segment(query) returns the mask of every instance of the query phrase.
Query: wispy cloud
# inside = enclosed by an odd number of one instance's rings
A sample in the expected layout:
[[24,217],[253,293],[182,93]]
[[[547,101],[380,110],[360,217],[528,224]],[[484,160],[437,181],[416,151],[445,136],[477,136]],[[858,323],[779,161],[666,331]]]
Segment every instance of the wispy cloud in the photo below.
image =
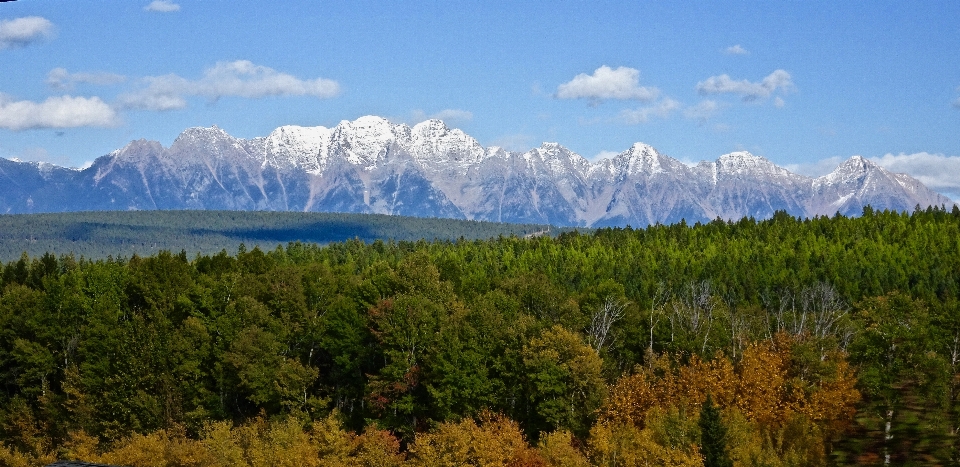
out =
[[[957,99],[952,102],[953,107],[960,109],[960,97],[957,98]],[[960,92],[960,87],[958,87],[956,92]]]
[[255,99],[270,96],[311,96],[319,98],[330,98],[340,94],[340,86],[336,81],[323,78],[304,80],[268,67],[256,65],[249,61],[241,60],[232,62],[221,62],[206,70],[200,80],[189,80],[174,74],[142,78],[142,89],[120,95],[119,100],[120,105],[126,108],[160,111],[181,109],[187,106],[186,98],[192,96],[201,96],[214,101],[220,98],[229,96]]
[[55,128],[96,127],[108,127],[117,124],[117,116],[115,111],[98,97],[87,98],[83,97],[61,96],[50,97],[43,102],[24,101],[15,101],[0,94],[0,128],[18,131],[30,129]]
[[627,109],[620,112],[619,116],[619,120],[627,124],[637,124],[646,123],[654,118],[667,118],[672,112],[681,108],[681,104],[673,99],[668,98],[664,98],[654,104],[636,109]]
[[716,101],[710,100],[704,100],[696,105],[688,107],[684,110],[684,115],[688,118],[696,120],[702,123],[714,116],[719,110],[720,106]]
[[724,54],[731,55],[747,55],[750,53],[739,44],[722,49]]
[[169,12],[175,12],[180,10],[180,5],[169,0],[155,0],[143,8],[147,11],[168,13]]
[[472,120],[473,114],[469,111],[457,109],[445,109],[435,113],[429,114],[419,109],[412,112],[412,119],[413,123],[418,123],[427,120],[434,119],[441,120],[447,123],[460,122],[466,122]]
[[791,76],[788,72],[778,69],[758,82],[751,82],[747,80],[733,80],[730,76],[725,74],[711,77],[697,84],[696,89],[701,95],[720,94],[739,94],[745,102],[768,98],[777,91],[788,91],[794,88]]
[[54,31],[54,27],[53,23],[42,17],[32,16],[0,21],[0,49],[26,46],[43,38],[52,36]]
[[620,67],[613,69],[605,65],[594,71],[592,75],[583,73],[576,76],[569,82],[559,85],[555,97],[561,99],[579,99],[584,98],[594,100],[610,99],[652,101],[659,95],[659,90],[654,87],[639,86],[640,71],[636,69],[625,67]]
[[899,173],[905,173],[917,179],[929,188],[942,193],[956,200],[960,200],[960,157],[921,152],[910,154],[887,154],[881,157],[868,158],[888,170]]
[[69,73],[65,68],[55,68],[48,73],[46,82],[49,87],[59,90],[67,90],[72,89],[74,84],[79,83],[83,83],[99,85],[108,85],[121,83],[127,80],[125,76],[117,74],[105,72],[85,72]]

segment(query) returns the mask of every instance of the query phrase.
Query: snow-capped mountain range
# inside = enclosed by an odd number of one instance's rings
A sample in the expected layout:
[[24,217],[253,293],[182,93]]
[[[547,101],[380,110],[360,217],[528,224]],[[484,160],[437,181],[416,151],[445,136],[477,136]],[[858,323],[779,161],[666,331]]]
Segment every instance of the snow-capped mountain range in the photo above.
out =
[[917,205],[953,206],[953,202],[906,175],[892,173],[856,155],[825,176],[814,178],[798,175],[747,152],[730,153],[691,167],[640,142],[612,158],[592,162],[554,142],[523,152],[510,152],[498,147],[484,147],[468,135],[433,119],[411,127],[370,116],[340,123],[335,128],[282,126],[266,137],[238,140],[217,127],[186,129],[168,149],[154,141],[138,140],[97,160],[82,171],[41,163],[0,159],[0,212],[21,213],[100,210],[206,209],[350,212],[597,227],[704,221],[745,217],[765,218],[782,209],[796,216],[858,214],[867,203],[877,209],[911,210]]

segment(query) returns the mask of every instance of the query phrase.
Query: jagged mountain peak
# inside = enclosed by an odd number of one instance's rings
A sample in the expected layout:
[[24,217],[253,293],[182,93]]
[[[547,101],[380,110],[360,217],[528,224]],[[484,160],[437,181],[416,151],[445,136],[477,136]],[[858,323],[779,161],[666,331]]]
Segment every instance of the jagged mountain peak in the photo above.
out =
[[686,166],[677,160],[664,155],[648,144],[637,142],[632,145],[630,149],[619,154],[612,159],[613,165],[629,176],[640,175],[652,175],[675,171],[683,172]]
[[335,131],[346,132],[356,136],[365,137],[383,138],[389,136],[394,138],[398,136],[404,136],[409,137],[411,129],[405,124],[395,124],[382,117],[369,115],[367,116],[362,116],[352,121],[346,120],[341,121],[335,128]]
[[555,142],[543,142],[540,147],[524,152],[520,156],[528,168],[535,173],[545,171],[555,177],[562,178],[568,176],[574,176],[582,178],[591,168],[591,163],[578,154]]
[[327,163],[329,142],[332,130],[323,126],[307,127],[289,125],[280,127],[269,134],[264,143],[265,159],[278,168],[301,168],[309,173],[320,173]]
[[497,146],[484,147],[464,132],[433,118],[410,127],[375,116],[364,116],[352,121],[344,120],[332,128],[288,125],[277,128],[265,137],[238,140],[217,126],[185,129],[168,149],[155,141],[138,140],[95,161],[92,167],[78,171],[54,170],[43,164],[0,163],[29,183],[8,184],[0,194],[0,212],[44,212],[85,209],[246,209],[363,212],[591,226],[646,225],[651,223],[738,218],[745,215],[763,218],[782,208],[797,216],[857,212],[866,204],[889,209],[911,210],[915,205],[951,204],[907,175],[891,174],[863,157],[851,157],[829,175],[815,179],[793,174],[764,158],[740,150],[690,167],[639,141],[617,155],[592,162],[554,141],[523,152],[509,152]]
[[869,160],[859,155],[854,155],[839,165],[835,170],[828,174],[817,178],[817,182],[821,184],[832,185],[846,184],[855,182],[863,179],[872,173],[884,177],[891,175],[891,173]]
[[860,155],[854,155],[845,161],[838,167],[836,171],[841,172],[853,173],[856,172],[864,172],[875,169],[881,169],[878,165]]
[[645,143],[639,142],[635,142],[626,152],[631,154],[640,155],[648,157],[654,156],[658,156],[661,154],[653,147]]
[[548,164],[555,173],[572,170],[579,173],[578,175],[585,175],[591,168],[591,164],[586,158],[558,143],[554,142],[543,142],[539,148],[532,150],[537,152],[542,160]]
[[449,129],[445,123],[439,119],[429,119],[414,125],[412,129],[414,134],[427,135],[435,134],[440,135],[445,134]]
[[764,163],[768,163],[769,161],[761,156],[757,156],[747,151],[736,151],[730,153],[724,154],[719,157],[717,161],[718,163],[731,164],[746,165]]
[[142,139],[132,141],[123,147],[110,153],[106,158],[120,162],[136,162],[140,159],[149,154],[160,154],[164,149],[161,143],[157,141]]
[[410,128],[404,124],[396,125],[381,117],[373,116],[364,116],[352,121],[342,120],[333,130],[331,136],[331,144],[336,144],[344,159],[351,164],[366,167],[375,167],[386,157],[389,150],[398,140],[410,140]]
[[410,130],[410,139],[400,143],[408,147],[413,157],[426,166],[445,168],[440,166],[447,165],[446,169],[451,169],[477,163],[484,159],[486,151],[476,140],[459,129],[449,129],[445,123],[437,119],[430,119],[417,124]]
[[174,141],[174,146],[180,141],[233,139],[233,137],[224,130],[216,125],[209,127],[193,127],[183,130]]
[[715,168],[719,174],[730,175],[737,175],[758,174],[762,173],[769,174],[787,175],[790,173],[779,167],[764,157],[754,155],[746,151],[738,151],[722,155],[716,161]]

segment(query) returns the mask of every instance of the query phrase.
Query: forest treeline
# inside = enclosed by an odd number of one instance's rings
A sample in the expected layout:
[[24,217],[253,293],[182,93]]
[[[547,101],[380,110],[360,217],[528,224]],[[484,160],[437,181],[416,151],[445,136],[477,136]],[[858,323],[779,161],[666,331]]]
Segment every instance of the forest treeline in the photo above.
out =
[[51,253],[9,262],[3,267],[0,299],[0,465],[38,465],[60,458],[139,466],[234,465],[830,465],[849,464],[956,465],[960,457],[960,208],[900,213],[865,209],[861,217],[794,218],[781,211],[769,220],[609,229],[547,237],[443,241],[349,241],[320,246],[296,243],[264,252],[257,248],[190,257],[185,252],[92,261]]
[[191,257],[196,254],[215,254],[223,249],[234,253],[241,242],[249,248],[259,245],[267,249],[294,241],[323,244],[354,239],[370,242],[377,240],[459,239],[485,239],[502,235],[515,235],[519,237],[544,231],[557,232],[572,230],[533,224],[516,224],[433,218],[421,218],[372,214],[305,212],[168,210],[164,211],[97,211],[6,215],[0,214],[0,262],[17,261],[23,252],[38,257],[49,251],[92,259],[154,255],[164,250],[188,252]]

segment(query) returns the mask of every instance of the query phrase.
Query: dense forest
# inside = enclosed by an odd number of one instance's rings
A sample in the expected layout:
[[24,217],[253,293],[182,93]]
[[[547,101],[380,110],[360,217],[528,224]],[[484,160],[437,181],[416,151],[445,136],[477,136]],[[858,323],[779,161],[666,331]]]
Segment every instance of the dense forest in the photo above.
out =
[[2,270],[0,296],[0,465],[39,465],[61,458],[140,466],[265,465],[675,465],[957,465],[960,456],[960,208],[899,213],[865,209],[862,216],[796,219],[780,211],[772,219],[573,232],[530,238],[500,236],[486,240],[336,242],[323,246],[295,243],[265,251],[255,248],[192,256],[184,252],[92,260],[51,253],[9,261]]
[[197,253],[211,255],[225,249],[232,252],[242,243],[251,248],[258,246],[269,250],[278,244],[297,242],[324,244],[354,239],[372,242],[378,239],[385,240],[483,239],[504,235],[524,236],[548,230],[553,233],[569,230],[544,225],[499,223],[433,218],[422,218],[369,214],[248,211],[104,211],[0,215],[0,262],[16,261],[25,252],[36,258],[49,251],[92,259],[154,255],[164,250],[187,252],[191,257]]

